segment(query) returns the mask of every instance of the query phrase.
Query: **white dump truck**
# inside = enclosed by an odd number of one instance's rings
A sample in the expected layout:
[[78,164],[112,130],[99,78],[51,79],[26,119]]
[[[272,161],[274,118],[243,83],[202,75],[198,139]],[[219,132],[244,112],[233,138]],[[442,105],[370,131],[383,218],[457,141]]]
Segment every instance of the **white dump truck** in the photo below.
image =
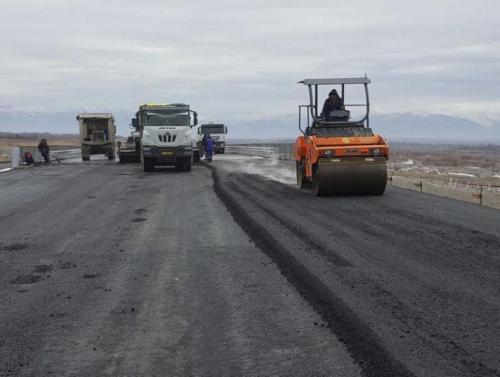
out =
[[205,135],[210,135],[214,141],[214,152],[223,154],[225,150],[225,145],[226,143],[225,136],[227,133],[227,127],[223,124],[210,123],[201,125],[198,129],[198,144],[201,145]]
[[90,160],[90,155],[103,154],[110,160],[115,160],[115,138],[116,128],[112,114],[108,113],[80,113],[76,118],[79,123],[82,161],[86,161]]
[[141,156],[145,172],[153,171],[154,166],[161,165],[168,165],[175,166],[178,170],[187,171],[191,170],[193,158],[192,133],[192,127],[197,124],[197,113],[191,110],[188,104],[145,104],[140,107],[136,115],[135,123],[141,135]]

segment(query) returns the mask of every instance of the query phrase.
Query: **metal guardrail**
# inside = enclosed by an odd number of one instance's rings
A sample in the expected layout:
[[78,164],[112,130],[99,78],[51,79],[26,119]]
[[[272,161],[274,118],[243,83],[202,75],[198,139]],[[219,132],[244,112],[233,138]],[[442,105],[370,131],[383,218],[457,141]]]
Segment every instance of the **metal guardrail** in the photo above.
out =
[[[434,184],[426,180],[415,177],[411,178],[396,175],[393,169],[388,172],[388,180],[390,184],[401,187],[435,195],[448,197],[481,205],[500,209],[500,195],[497,184],[483,184],[467,183],[465,187],[459,188],[443,184],[439,185]],[[226,149],[229,153],[233,153],[267,157],[273,157],[284,160],[294,160],[294,143],[275,143],[273,144],[247,144],[226,146]]]
[[81,153],[81,149],[71,149],[67,150],[60,150],[52,151],[50,154],[51,160],[62,160],[72,158],[79,157]]
[[[11,157],[11,166],[8,170],[3,168],[3,171],[6,171],[14,169],[24,162],[24,153],[28,151],[31,152],[36,163],[37,162],[42,161],[42,157],[36,146],[31,147],[16,147],[12,148]],[[50,153],[50,161],[59,161],[71,158],[80,157],[81,149],[69,149],[67,150],[52,150]]]
[[226,152],[229,153],[248,155],[257,156],[269,157],[273,156],[277,154],[277,149],[273,147],[263,146],[241,145],[227,145],[225,148]]
[[280,159],[286,160],[290,160],[294,159],[294,143],[272,143],[270,144],[252,144],[230,145],[226,145],[226,149],[228,153],[232,153],[258,156],[269,157],[271,156]]

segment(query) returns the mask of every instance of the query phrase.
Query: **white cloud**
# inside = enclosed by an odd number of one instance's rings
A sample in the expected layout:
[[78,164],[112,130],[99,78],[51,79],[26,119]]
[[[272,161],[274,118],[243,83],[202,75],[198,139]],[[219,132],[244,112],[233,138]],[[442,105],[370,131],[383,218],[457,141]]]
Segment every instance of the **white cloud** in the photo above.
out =
[[481,114],[498,113],[500,106],[500,30],[497,19],[500,7],[497,1],[383,1],[254,1],[159,1],[147,0],[129,5],[121,1],[20,1],[2,0],[0,19],[0,103],[13,103],[27,106],[40,105],[134,110],[138,104],[147,101],[186,101],[208,118],[218,119],[230,113],[232,118],[295,112],[296,105],[305,101],[306,91],[295,82],[307,76],[348,76],[368,73],[373,80],[373,103],[378,110],[407,111],[424,108],[453,108],[456,113]]

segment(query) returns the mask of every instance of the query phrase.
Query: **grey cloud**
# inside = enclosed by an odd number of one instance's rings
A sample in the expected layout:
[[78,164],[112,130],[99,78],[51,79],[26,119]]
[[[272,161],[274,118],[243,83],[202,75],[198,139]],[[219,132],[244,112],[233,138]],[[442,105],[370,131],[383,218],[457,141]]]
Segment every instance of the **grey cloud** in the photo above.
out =
[[367,73],[373,80],[373,102],[385,109],[409,111],[419,108],[459,103],[470,112],[488,110],[479,105],[482,100],[500,108],[500,38],[497,17],[500,7],[496,1],[422,1],[415,3],[396,1],[260,1],[146,1],[125,6],[122,1],[4,1],[0,21],[2,58],[0,62],[0,102],[27,105],[39,104],[47,106],[130,109],[132,113],[139,103],[147,101],[186,101],[196,107],[207,118],[217,118],[231,112],[231,116],[246,118],[291,112],[305,100],[305,90],[295,83],[306,76],[345,76]]

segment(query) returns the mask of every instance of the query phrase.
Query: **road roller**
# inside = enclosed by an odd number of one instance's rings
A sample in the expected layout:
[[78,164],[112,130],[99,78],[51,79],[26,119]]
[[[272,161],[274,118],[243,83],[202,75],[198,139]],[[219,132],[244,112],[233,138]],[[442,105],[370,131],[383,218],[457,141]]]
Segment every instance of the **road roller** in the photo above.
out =
[[[299,105],[299,129],[302,134],[296,139],[295,152],[297,179],[298,186],[302,189],[311,189],[316,196],[345,195],[384,195],[387,179],[387,163],[389,152],[389,146],[383,138],[372,131],[369,118],[370,108],[368,84],[372,83],[366,75],[364,77],[308,79],[298,82],[308,87],[309,97],[309,105]],[[324,93],[325,85],[327,90],[332,88],[321,112],[319,112],[318,105],[319,87]],[[348,105],[344,102],[347,92],[351,89],[364,99]],[[354,106],[360,109],[358,119],[351,118],[351,110]],[[307,125],[304,129],[302,120],[306,117]]]

